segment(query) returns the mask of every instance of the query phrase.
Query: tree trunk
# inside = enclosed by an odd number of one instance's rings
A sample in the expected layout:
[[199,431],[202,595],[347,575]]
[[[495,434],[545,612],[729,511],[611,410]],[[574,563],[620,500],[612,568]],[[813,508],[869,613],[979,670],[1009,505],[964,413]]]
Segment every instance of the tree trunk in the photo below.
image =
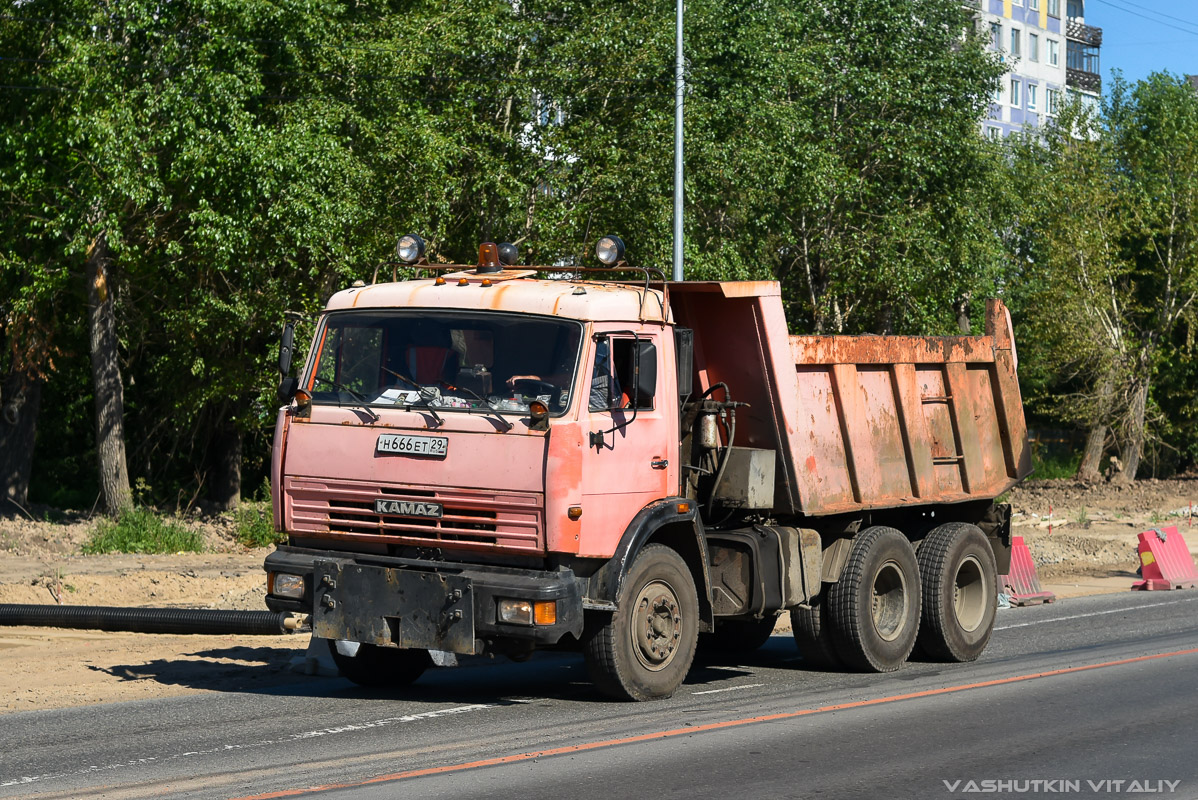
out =
[[1102,476],[1100,470],[1102,456],[1105,449],[1107,430],[1107,424],[1099,422],[1092,426],[1088,433],[1081,461],[1075,477],[1078,481],[1095,482],[1100,481]]
[[89,339],[95,407],[96,439],[99,479],[105,507],[109,513],[116,514],[132,506],[123,427],[123,391],[119,366],[113,291],[112,268],[105,233],[100,233],[93,242],[87,254],[86,272],[89,319]]
[[1136,384],[1128,412],[1128,429],[1121,455],[1123,469],[1115,478],[1116,482],[1129,483],[1134,482],[1142,454],[1145,432],[1145,420],[1149,382],[1145,377]]
[[1113,375],[1108,373],[1103,377],[1099,385],[1093,424],[1089,430],[1084,451],[1076,476],[1078,480],[1091,482],[1101,480],[1101,462],[1105,447],[1109,420],[1114,401],[1115,388]]
[[0,502],[0,508],[12,504],[22,508],[26,505],[31,471],[42,384],[40,379],[21,372],[11,372],[0,384],[0,482],[0,499],[10,502]]
[[226,419],[217,429],[210,448],[211,470],[210,499],[220,511],[235,509],[240,501],[241,485],[242,434],[231,420]]

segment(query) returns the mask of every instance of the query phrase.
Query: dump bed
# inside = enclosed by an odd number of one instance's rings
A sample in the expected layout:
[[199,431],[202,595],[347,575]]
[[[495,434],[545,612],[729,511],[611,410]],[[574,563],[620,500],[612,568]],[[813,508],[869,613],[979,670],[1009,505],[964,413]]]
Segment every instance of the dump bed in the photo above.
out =
[[818,516],[875,508],[994,499],[1032,471],[1016,368],[1016,357],[1008,312],[1000,301],[988,300],[984,337],[834,336],[789,336],[777,282],[689,282],[669,284],[669,297],[677,323],[695,330],[695,393],[722,381],[731,388],[733,399],[751,404],[737,413],[736,445],[777,451],[774,512]]

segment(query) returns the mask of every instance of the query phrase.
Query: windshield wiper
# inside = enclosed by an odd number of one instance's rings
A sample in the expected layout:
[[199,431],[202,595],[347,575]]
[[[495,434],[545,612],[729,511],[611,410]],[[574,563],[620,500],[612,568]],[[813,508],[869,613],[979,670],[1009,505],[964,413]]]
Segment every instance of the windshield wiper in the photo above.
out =
[[509,431],[515,426],[503,417],[502,413],[493,407],[488,400],[484,398],[477,392],[467,387],[461,386],[456,386],[443,381],[438,382],[449,390],[456,392],[464,392],[476,399],[482,404],[482,408],[491,411],[502,425],[505,432]]
[[383,366],[382,370],[398,378],[416,389],[420,403],[429,410],[431,415],[438,425],[443,424],[443,420],[438,414],[432,399],[439,397],[439,391],[434,387],[421,384],[409,377],[387,367]]
[[[339,392],[344,392],[348,394],[357,401],[357,405],[351,405],[350,408],[356,408],[364,412],[370,417],[372,422],[376,422],[380,420],[380,416],[369,407],[369,401],[365,396],[354,390],[335,381],[322,378],[318,376],[314,380],[320,383],[327,384]],[[338,407],[343,406],[338,396]]]

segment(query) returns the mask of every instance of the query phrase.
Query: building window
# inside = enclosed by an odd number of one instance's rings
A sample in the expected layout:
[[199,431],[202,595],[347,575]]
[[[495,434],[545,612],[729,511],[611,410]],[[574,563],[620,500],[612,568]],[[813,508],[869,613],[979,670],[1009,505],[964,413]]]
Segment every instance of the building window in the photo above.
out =
[[987,138],[994,141],[999,141],[1002,137],[1002,133],[1000,128],[996,126],[986,126],[986,132]]
[[1059,18],[1060,16],[1060,0],[1047,0],[1047,15]]
[[1084,0],[1067,0],[1067,17],[1071,19],[1080,19],[1084,18]]
[[1013,27],[1010,32],[1010,53],[1012,57],[1019,57],[1021,54],[1020,39],[1020,31]]
[[1067,44],[1067,68],[1095,74],[1099,74],[1099,47],[1069,40]]
[[1050,115],[1055,115],[1058,113],[1059,99],[1059,90],[1048,88],[1046,90],[1046,113]]
[[1001,33],[1002,27],[1000,23],[996,22],[990,22],[991,40],[991,44],[993,49],[997,50],[1001,49]]
[[1051,66],[1059,66],[1059,42],[1055,40],[1049,39],[1047,40],[1048,50],[1048,61]]
[[1012,78],[1010,84],[1010,104],[1016,107],[1020,107],[1020,82],[1016,79]]
[[1029,32],[1028,39],[1028,57],[1031,62],[1039,62],[1039,35]]
[[1030,84],[1026,87],[1027,99],[1027,109],[1030,111],[1035,111],[1037,106],[1037,85],[1029,83]]
[[1038,11],[1040,8],[1040,0],[1028,0],[1028,8],[1031,10]]

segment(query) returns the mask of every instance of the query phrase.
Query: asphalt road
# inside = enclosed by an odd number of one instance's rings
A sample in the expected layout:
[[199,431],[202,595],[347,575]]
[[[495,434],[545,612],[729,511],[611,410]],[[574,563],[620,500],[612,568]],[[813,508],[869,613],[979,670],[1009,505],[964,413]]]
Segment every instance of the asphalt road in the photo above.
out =
[[406,692],[365,691],[337,678],[260,692],[218,694],[7,715],[0,726],[0,796],[145,798],[246,796],[346,798],[418,797],[569,798],[676,797],[951,798],[995,794],[1007,797],[1198,797],[1198,739],[1191,730],[1198,713],[1198,591],[1096,596],[1000,613],[995,636],[979,663],[963,665],[912,663],[890,676],[805,670],[790,637],[777,637],[752,656],[702,662],[675,698],[645,705],[609,702],[592,692],[578,656],[549,654],[524,664],[504,663],[430,672]]

